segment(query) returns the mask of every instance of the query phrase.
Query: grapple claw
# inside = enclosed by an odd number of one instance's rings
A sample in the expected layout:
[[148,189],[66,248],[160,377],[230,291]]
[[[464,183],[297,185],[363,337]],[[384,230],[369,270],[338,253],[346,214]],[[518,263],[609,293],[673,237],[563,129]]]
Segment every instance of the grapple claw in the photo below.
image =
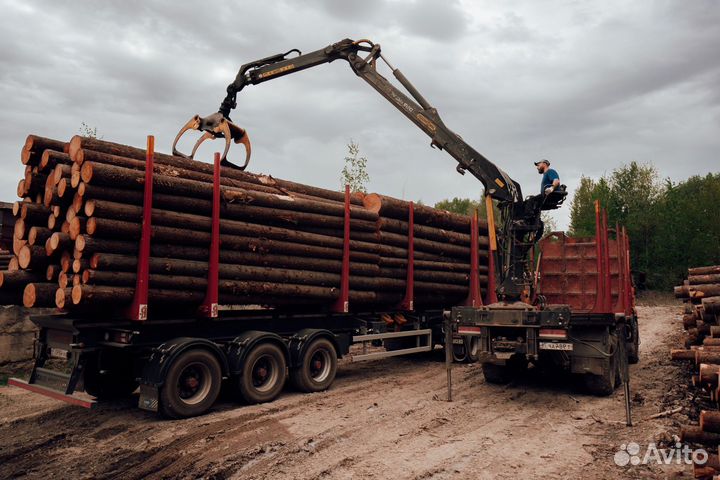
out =
[[[218,112],[203,118],[197,115],[192,118],[184,125],[176,136],[173,145],[173,154],[187,158],[193,158],[199,147],[206,140],[211,139],[224,138],[225,142],[225,146],[221,161],[223,165],[229,166],[243,170],[248,166],[251,154],[251,145],[246,131],[233,123]],[[177,149],[177,144],[180,139],[188,130],[200,130],[204,132],[195,144],[190,155],[184,154]],[[246,150],[246,157],[245,162],[242,166],[238,166],[227,160],[227,155],[229,151],[231,140],[244,145]]]

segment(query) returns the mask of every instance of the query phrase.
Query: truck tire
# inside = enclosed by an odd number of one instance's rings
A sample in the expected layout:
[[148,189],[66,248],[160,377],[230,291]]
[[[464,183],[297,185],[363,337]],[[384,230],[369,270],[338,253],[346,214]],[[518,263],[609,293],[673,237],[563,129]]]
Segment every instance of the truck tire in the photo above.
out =
[[247,403],[252,404],[268,402],[274,400],[281,392],[285,383],[286,375],[286,361],[284,353],[278,345],[268,342],[263,342],[255,346],[246,356],[241,374],[236,379],[237,388],[241,396]]
[[598,375],[588,373],[583,375],[583,380],[586,390],[591,394],[598,396],[608,396],[612,394],[618,384],[619,376],[618,354],[619,350],[617,343],[619,339],[613,333],[610,337],[610,346],[616,353],[605,362],[602,369],[602,374]]
[[464,337],[464,342],[466,353],[466,363],[475,363],[479,360],[480,344],[480,337],[473,335],[469,335]]
[[291,370],[290,377],[292,384],[299,390],[305,392],[317,392],[325,390],[333,383],[337,370],[337,353],[334,344],[326,338],[317,338],[306,348],[298,366]]
[[462,342],[457,344],[453,342],[452,347],[452,357],[454,363],[464,363],[467,359],[467,350],[464,338]]
[[83,383],[85,392],[99,400],[111,400],[130,396],[134,391],[138,388],[139,384],[132,369],[132,363],[126,357],[111,358],[106,368],[101,366],[98,361],[97,356],[86,362],[83,379]]
[[220,392],[222,377],[221,367],[217,358],[210,352],[204,349],[195,348],[186,351],[179,355],[169,367],[160,391],[160,410],[166,416],[172,418],[185,418],[203,414],[214,404]]
[[499,384],[507,384],[512,378],[511,368],[507,365],[497,365],[490,363],[483,363],[482,368],[486,383]]
[[631,336],[631,340],[627,343],[628,361],[631,364],[635,364],[639,363],[639,329],[636,317],[633,317],[630,323],[629,329]]

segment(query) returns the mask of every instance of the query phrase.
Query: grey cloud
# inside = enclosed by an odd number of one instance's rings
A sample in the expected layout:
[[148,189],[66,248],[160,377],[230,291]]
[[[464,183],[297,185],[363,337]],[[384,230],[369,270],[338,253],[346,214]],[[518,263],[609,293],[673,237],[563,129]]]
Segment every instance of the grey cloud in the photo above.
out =
[[[11,200],[22,169],[18,161],[19,150],[28,132],[66,139],[76,133],[82,121],[94,126],[108,139],[142,146],[146,134],[154,133],[160,149],[167,152],[177,129],[193,114],[215,112],[240,64],[294,47],[310,52],[346,37],[367,37],[382,44],[384,54],[407,75],[439,111],[447,125],[520,182],[526,194],[535,192],[538,179],[530,161],[548,156],[572,189],[581,174],[597,176],[631,160],[654,161],[663,175],[679,179],[717,169],[720,64],[716,47],[720,42],[718,9],[706,2],[662,2],[634,5],[585,2],[551,5],[523,1],[489,4],[395,0],[364,2],[317,0],[309,2],[227,3],[217,10],[182,2],[97,2],[68,6],[59,2],[37,2],[35,14],[23,13],[24,4],[7,4],[0,22],[0,168],[0,199]],[[372,190],[431,203],[450,196],[479,197],[481,186],[472,176],[458,176],[448,154],[428,148],[429,139],[340,62],[245,89],[232,119],[247,128],[253,141],[253,170],[336,189],[347,142],[353,137],[368,158]],[[559,210],[560,225],[567,225],[568,210]],[[207,146],[201,156],[208,159],[214,147]]]

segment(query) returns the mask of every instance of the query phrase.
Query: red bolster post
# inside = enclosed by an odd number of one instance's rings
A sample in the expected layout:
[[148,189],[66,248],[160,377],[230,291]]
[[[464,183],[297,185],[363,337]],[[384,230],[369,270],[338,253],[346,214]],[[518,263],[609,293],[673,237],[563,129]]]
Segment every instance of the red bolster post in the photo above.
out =
[[350,188],[348,184],[345,187],[345,198],[343,250],[343,254],[341,272],[340,296],[333,306],[332,311],[340,313],[347,313],[349,310],[349,287],[350,265]]
[[154,166],[154,136],[148,135],[147,142],[143,204],[143,213],[135,290],[129,313],[130,319],[136,321],[145,321],[148,317],[149,260],[152,231],[152,226],[151,224],[152,212],[153,176]]
[[214,156],[213,191],[212,220],[211,218],[211,240],[208,267],[207,288],[205,298],[200,308],[200,315],[209,318],[214,318],[218,317],[218,311],[219,295],[218,291],[219,285],[219,261],[220,239],[220,209],[221,187],[220,178],[221,168],[220,164],[221,160],[220,152],[216,152]]

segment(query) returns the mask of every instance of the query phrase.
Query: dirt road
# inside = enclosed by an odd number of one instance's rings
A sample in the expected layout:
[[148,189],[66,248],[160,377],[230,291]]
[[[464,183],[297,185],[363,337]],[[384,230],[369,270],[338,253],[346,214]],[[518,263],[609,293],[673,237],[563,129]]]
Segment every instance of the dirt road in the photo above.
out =
[[69,406],[12,388],[0,387],[0,461],[3,477],[58,478],[167,478],[262,479],[289,478],[307,479],[384,478],[402,479],[489,478],[671,478],[679,474],[691,475],[691,468],[681,465],[617,466],[612,458],[620,445],[632,441],[645,446],[650,442],[666,441],[688,421],[683,412],[664,418],[644,421],[648,416],[686,403],[687,390],[670,385],[688,380],[668,359],[668,348],[677,345],[681,329],[679,305],[640,307],[641,364],[632,366],[635,427],[625,427],[622,391],[604,399],[584,395],[556,380],[551,384],[531,377],[507,386],[486,385],[478,365],[457,365],[454,374],[454,403],[446,402],[445,370],[440,356],[385,360],[341,366],[333,389],[319,394],[301,394],[289,391],[270,404],[242,407],[229,398],[204,417],[178,421],[163,421],[122,401],[91,411]]

